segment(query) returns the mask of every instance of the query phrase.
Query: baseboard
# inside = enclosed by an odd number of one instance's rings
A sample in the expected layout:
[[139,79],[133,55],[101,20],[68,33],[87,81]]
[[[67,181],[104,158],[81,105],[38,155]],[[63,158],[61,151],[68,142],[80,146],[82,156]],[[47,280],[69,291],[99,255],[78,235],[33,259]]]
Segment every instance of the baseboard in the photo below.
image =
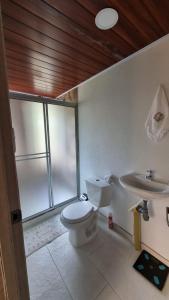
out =
[[[156,251],[152,249],[152,248],[145,244],[146,243],[141,242],[141,247],[142,249],[147,251],[155,257],[161,261],[168,266],[169,266],[169,259],[168,259],[164,257]],[[133,235],[127,231],[122,227],[119,224],[115,223],[114,224],[114,230],[125,238],[129,240],[132,244],[133,242]],[[107,220],[106,216],[99,212],[100,217],[105,219],[106,222]],[[134,245],[133,246],[134,248]]]
[[164,257],[156,251],[154,250],[150,247],[144,243],[143,242],[141,243],[142,249],[143,249],[147,251],[155,257],[161,261],[168,266],[169,266],[169,260]]

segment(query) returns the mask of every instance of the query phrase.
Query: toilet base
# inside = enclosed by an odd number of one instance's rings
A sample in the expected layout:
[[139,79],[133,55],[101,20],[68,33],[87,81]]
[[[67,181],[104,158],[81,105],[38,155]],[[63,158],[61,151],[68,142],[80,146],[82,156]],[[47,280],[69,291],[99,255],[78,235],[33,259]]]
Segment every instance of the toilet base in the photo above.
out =
[[97,233],[97,214],[94,214],[86,224],[75,228],[69,228],[69,239],[71,243],[74,247],[79,247],[85,244],[86,244],[92,240],[93,240]]

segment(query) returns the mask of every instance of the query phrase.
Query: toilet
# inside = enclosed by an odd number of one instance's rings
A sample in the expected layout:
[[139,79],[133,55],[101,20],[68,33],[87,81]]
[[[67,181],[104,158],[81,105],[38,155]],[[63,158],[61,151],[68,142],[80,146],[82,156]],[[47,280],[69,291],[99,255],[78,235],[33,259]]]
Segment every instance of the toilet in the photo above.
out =
[[74,247],[78,247],[83,245],[89,242],[94,238],[97,233],[97,219],[98,211],[100,207],[104,207],[109,205],[112,198],[112,183],[108,183],[106,180],[99,178],[85,179],[87,192],[89,199],[88,201],[81,201],[68,205],[61,213],[60,219],[63,225],[68,229],[69,233],[69,239],[71,243]]

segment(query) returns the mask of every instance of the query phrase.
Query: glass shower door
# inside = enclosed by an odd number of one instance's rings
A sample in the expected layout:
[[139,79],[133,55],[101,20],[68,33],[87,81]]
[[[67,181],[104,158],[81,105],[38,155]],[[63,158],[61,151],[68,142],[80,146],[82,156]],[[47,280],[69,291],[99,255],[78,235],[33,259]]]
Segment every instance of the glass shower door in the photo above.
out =
[[48,169],[48,161],[49,153],[46,147],[45,127],[44,112],[44,107],[42,103],[31,102],[27,101],[15,100],[11,100],[11,107],[12,121],[15,134],[16,148],[16,163],[18,180],[21,204],[22,214],[23,219],[27,218],[40,212],[44,211],[49,208],[49,192]]
[[76,168],[76,148],[75,125],[75,109],[71,107],[67,107],[56,105],[49,104],[48,107],[49,132],[50,142],[51,164],[51,174],[54,205],[59,205],[64,202],[73,198],[77,197],[77,191]]
[[74,198],[77,197],[76,150],[75,121],[75,108],[44,103],[11,99],[11,109],[12,121],[15,134],[16,148],[16,153],[15,153],[21,205],[23,219],[29,218],[43,212]]

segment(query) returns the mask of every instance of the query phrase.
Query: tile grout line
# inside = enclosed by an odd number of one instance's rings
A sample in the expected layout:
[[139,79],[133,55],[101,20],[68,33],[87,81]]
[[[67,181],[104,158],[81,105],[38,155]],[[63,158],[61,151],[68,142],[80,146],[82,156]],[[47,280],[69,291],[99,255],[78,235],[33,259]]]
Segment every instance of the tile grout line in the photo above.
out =
[[62,235],[66,233],[66,232],[60,234],[59,235],[45,244],[40,246],[40,247],[35,250],[29,254],[24,256],[26,256],[26,258],[27,258],[42,248],[53,242],[54,242],[54,240],[58,238]]
[[106,284],[98,294],[93,300],[97,300],[97,299],[108,285],[108,283],[106,283]]
[[[113,291],[117,296],[119,299],[119,300],[123,300],[120,296],[116,291],[107,280],[104,275],[95,263],[96,262],[92,261],[90,256],[91,254],[87,254],[84,252],[85,255],[95,267],[100,275],[102,276],[107,284],[108,285],[110,286]],[[96,300],[98,296],[99,296],[106,286],[105,286],[99,294],[98,294],[94,300]],[[93,250],[92,253],[93,255],[95,251],[95,250]],[[100,247],[102,247],[101,245]]]
[[[97,298],[101,293],[105,288],[107,284],[108,285],[109,285],[113,291],[119,298],[119,300],[123,300],[122,299],[119,294],[118,294],[107,280],[104,275],[93,261],[91,260],[90,255],[91,254],[85,254],[87,253],[83,252],[86,257],[90,260],[90,264],[91,262],[95,267],[98,272],[104,279],[106,283],[106,284],[96,297],[96,298],[92,299],[94,300],[98,299]],[[94,254],[94,251],[93,252]]]
[[92,299],[94,300],[98,300],[97,299],[105,289],[105,288],[109,286],[117,297],[120,299],[118,300],[122,300],[122,299],[115,291],[109,283],[108,284],[108,281],[106,285],[96,297],[97,298]]
[[[85,253],[82,248],[81,252],[82,250],[83,255],[87,256],[86,257],[95,268],[97,271],[105,281],[105,285],[104,286],[98,294],[93,299],[93,300],[97,300],[97,299],[101,294],[107,286],[109,286],[115,294],[120,299],[118,300],[122,300],[122,299],[116,291],[112,286],[107,280],[102,272],[95,263],[96,262],[92,261],[90,256],[94,253],[96,249],[92,249],[94,250],[90,253]],[[48,246],[52,241],[49,242],[41,247],[40,248],[46,247],[53,262],[57,270],[58,271],[68,293],[71,299],[74,300],[73,296],[72,296],[70,291],[59,269],[57,266],[49,249]],[[55,241],[60,236],[64,234],[66,234],[66,232],[65,232],[61,234],[54,239]],[[35,252],[39,250],[38,248]],[[132,255],[130,252],[130,256]],[[100,247],[102,247],[101,245]]]
[[[103,277],[105,281],[105,285],[101,290],[96,296],[96,297],[91,300],[96,300],[106,287],[107,285],[111,286],[110,285],[100,271],[91,260],[90,261],[95,267],[99,274]],[[67,286],[62,276],[60,271],[57,266],[51,254],[49,248],[48,250],[48,246],[47,248],[54,263],[64,283],[72,299],[73,300],[74,300],[74,299],[71,294],[68,287]],[[87,258],[88,259],[89,259],[88,255],[84,253],[83,253]],[[119,299],[121,300],[121,298]]]
[[117,296],[119,299],[119,300],[123,300],[120,296],[107,280],[104,275],[97,267],[94,263],[93,263],[95,266],[97,270],[102,276],[104,279],[106,283],[106,284],[99,294],[96,296],[97,297],[93,299],[96,300],[106,287],[106,286],[110,286],[110,287]]
[[46,245],[46,247],[53,262],[56,268],[59,273],[62,280],[66,288],[71,299],[74,300],[74,298],[73,298],[69,289],[64,279],[63,278],[63,277],[58,267],[57,266],[57,265],[54,260],[52,255],[48,247],[48,245]]
[[[57,236],[55,235],[49,240],[48,240],[44,243],[42,243],[42,235],[44,228],[49,228],[47,227],[53,225],[55,222],[57,227],[57,223],[59,220],[59,214],[57,215],[53,215],[44,220],[41,221],[43,222],[38,222],[33,224],[28,228],[23,229],[24,233],[24,238],[25,250],[28,249],[27,242],[28,244],[28,240],[31,244],[33,243],[29,241],[33,239],[29,237],[32,236],[36,236],[36,237],[41,245],[36,247],[31,250],[33,251],[25,251],[29,253],[25,256],[28,257],[40,249],[53,241],[60,236],[66,232],[62,232],[62,230],[56,231],[57,232]],[[40,237],[38,231],[40,231]]]

